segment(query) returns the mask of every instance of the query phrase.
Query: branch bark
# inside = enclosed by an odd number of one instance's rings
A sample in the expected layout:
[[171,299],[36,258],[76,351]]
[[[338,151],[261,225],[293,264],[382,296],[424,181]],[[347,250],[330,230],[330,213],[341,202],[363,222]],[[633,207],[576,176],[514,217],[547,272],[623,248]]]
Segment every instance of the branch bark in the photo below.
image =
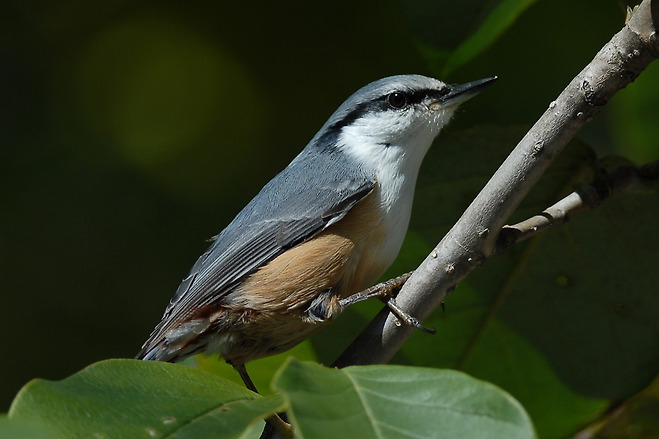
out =
[[603,202],[615,195],[637,185],[659,180],[659,160],[642,166],[622,166],[610,174],[596,180],[591,184],[583,187],[573,192],[539,214],[516,224],[504,226],[499,235],[496,246],[496,253],[500,254],[516,243],[526,240],[542,232],[564,224],[577,214],[596,208]]
[[[565,146],[583,126],[597,114],[614,94],[631,82],[659,55],[659,41],[656,30],[659,19],[659,0],[644,0],[627,24],[600,51],[595,57],[569,84],[519,143],[453,227],[410,277],[396,298],[397,307],[423,321],[468,274],[500,249],[499,241],[504,224],[522,200]],[[338,368],[349,365],[387,363],[416,329],[407,326],[401,326],[397,319],[385,309],[374,319],[335,363]]]

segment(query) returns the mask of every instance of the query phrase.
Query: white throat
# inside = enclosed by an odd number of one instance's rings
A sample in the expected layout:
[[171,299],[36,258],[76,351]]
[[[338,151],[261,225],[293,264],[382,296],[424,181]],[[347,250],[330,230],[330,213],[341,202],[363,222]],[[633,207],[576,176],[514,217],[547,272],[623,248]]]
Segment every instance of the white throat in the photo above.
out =
[[389,266],[397,256],[404,239],[408,227],[412,209],[415,186],[421,162],[441,128],[450,118],[452,111],[438,111],[425,117],[417,117],[415,127],[399,123],[398,127],[380,116],[377,124],[372,118],[344,127],[336,144],[366,171],[374,175],[377,182],[377,189],[374,195],[379,206],[388,237],[380,251],[380,257],[385,266]]

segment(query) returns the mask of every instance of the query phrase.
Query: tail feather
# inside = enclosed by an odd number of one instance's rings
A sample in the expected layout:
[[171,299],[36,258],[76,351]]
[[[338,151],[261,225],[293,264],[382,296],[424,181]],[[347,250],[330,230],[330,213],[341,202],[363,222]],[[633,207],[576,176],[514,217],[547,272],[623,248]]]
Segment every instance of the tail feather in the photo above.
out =
[[173,362],[181,360],[196,353],[200,352],[203,348],[199,343],[199,337],[209,329],[211,325],[210,319],[206,318],[198,318],[174,325],[170,319],[165,319],[156,327],[135,358],[150,361],[160,361]]

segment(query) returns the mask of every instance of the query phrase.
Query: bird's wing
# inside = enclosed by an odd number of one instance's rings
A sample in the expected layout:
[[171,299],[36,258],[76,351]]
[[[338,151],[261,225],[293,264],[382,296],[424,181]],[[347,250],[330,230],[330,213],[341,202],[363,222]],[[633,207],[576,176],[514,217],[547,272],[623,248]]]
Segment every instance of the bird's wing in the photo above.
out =
[[143,352],[148,351],[150,346],[157,345],[171,326],[184,320],[200,307],[217,302],[227,295],[240,282],[247,276],[288,249],[308,240],[341,218],[357,203],[372,191],[375,186],[375,179],[358,168],[354,168],[341,154],[329,153],[320,161],[317,154],[312,161],[310,155],[305,156],[303,151],[289,166],[266,185],[260,192],[215,239],[214,243],[197,261],[174,295],[161,321],[143,347]]

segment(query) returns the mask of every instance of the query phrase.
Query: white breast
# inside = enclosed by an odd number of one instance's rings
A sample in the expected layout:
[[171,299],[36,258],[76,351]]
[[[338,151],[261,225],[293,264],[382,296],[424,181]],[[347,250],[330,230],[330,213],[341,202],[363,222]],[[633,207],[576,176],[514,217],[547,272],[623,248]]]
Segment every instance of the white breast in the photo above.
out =
[[435,136],[432,130],[421,130],[429,133],[427,136],[408,138],[408,143],[403,147],[393,144],[380,144],[368,141],[359,131],[359,126],[352,126],[344,129],[338,143],[343,146],[343,150],[361,164],[366,171],[374,173],[378,186],[377,190],[373,195],[380,211],[382,223],[386,231],[387,238],[381,247],[372,249],[377,252],[375,256],[386,269],[395,259],[403,242],[409,223],[412,208],[415,186],[420,165]]

